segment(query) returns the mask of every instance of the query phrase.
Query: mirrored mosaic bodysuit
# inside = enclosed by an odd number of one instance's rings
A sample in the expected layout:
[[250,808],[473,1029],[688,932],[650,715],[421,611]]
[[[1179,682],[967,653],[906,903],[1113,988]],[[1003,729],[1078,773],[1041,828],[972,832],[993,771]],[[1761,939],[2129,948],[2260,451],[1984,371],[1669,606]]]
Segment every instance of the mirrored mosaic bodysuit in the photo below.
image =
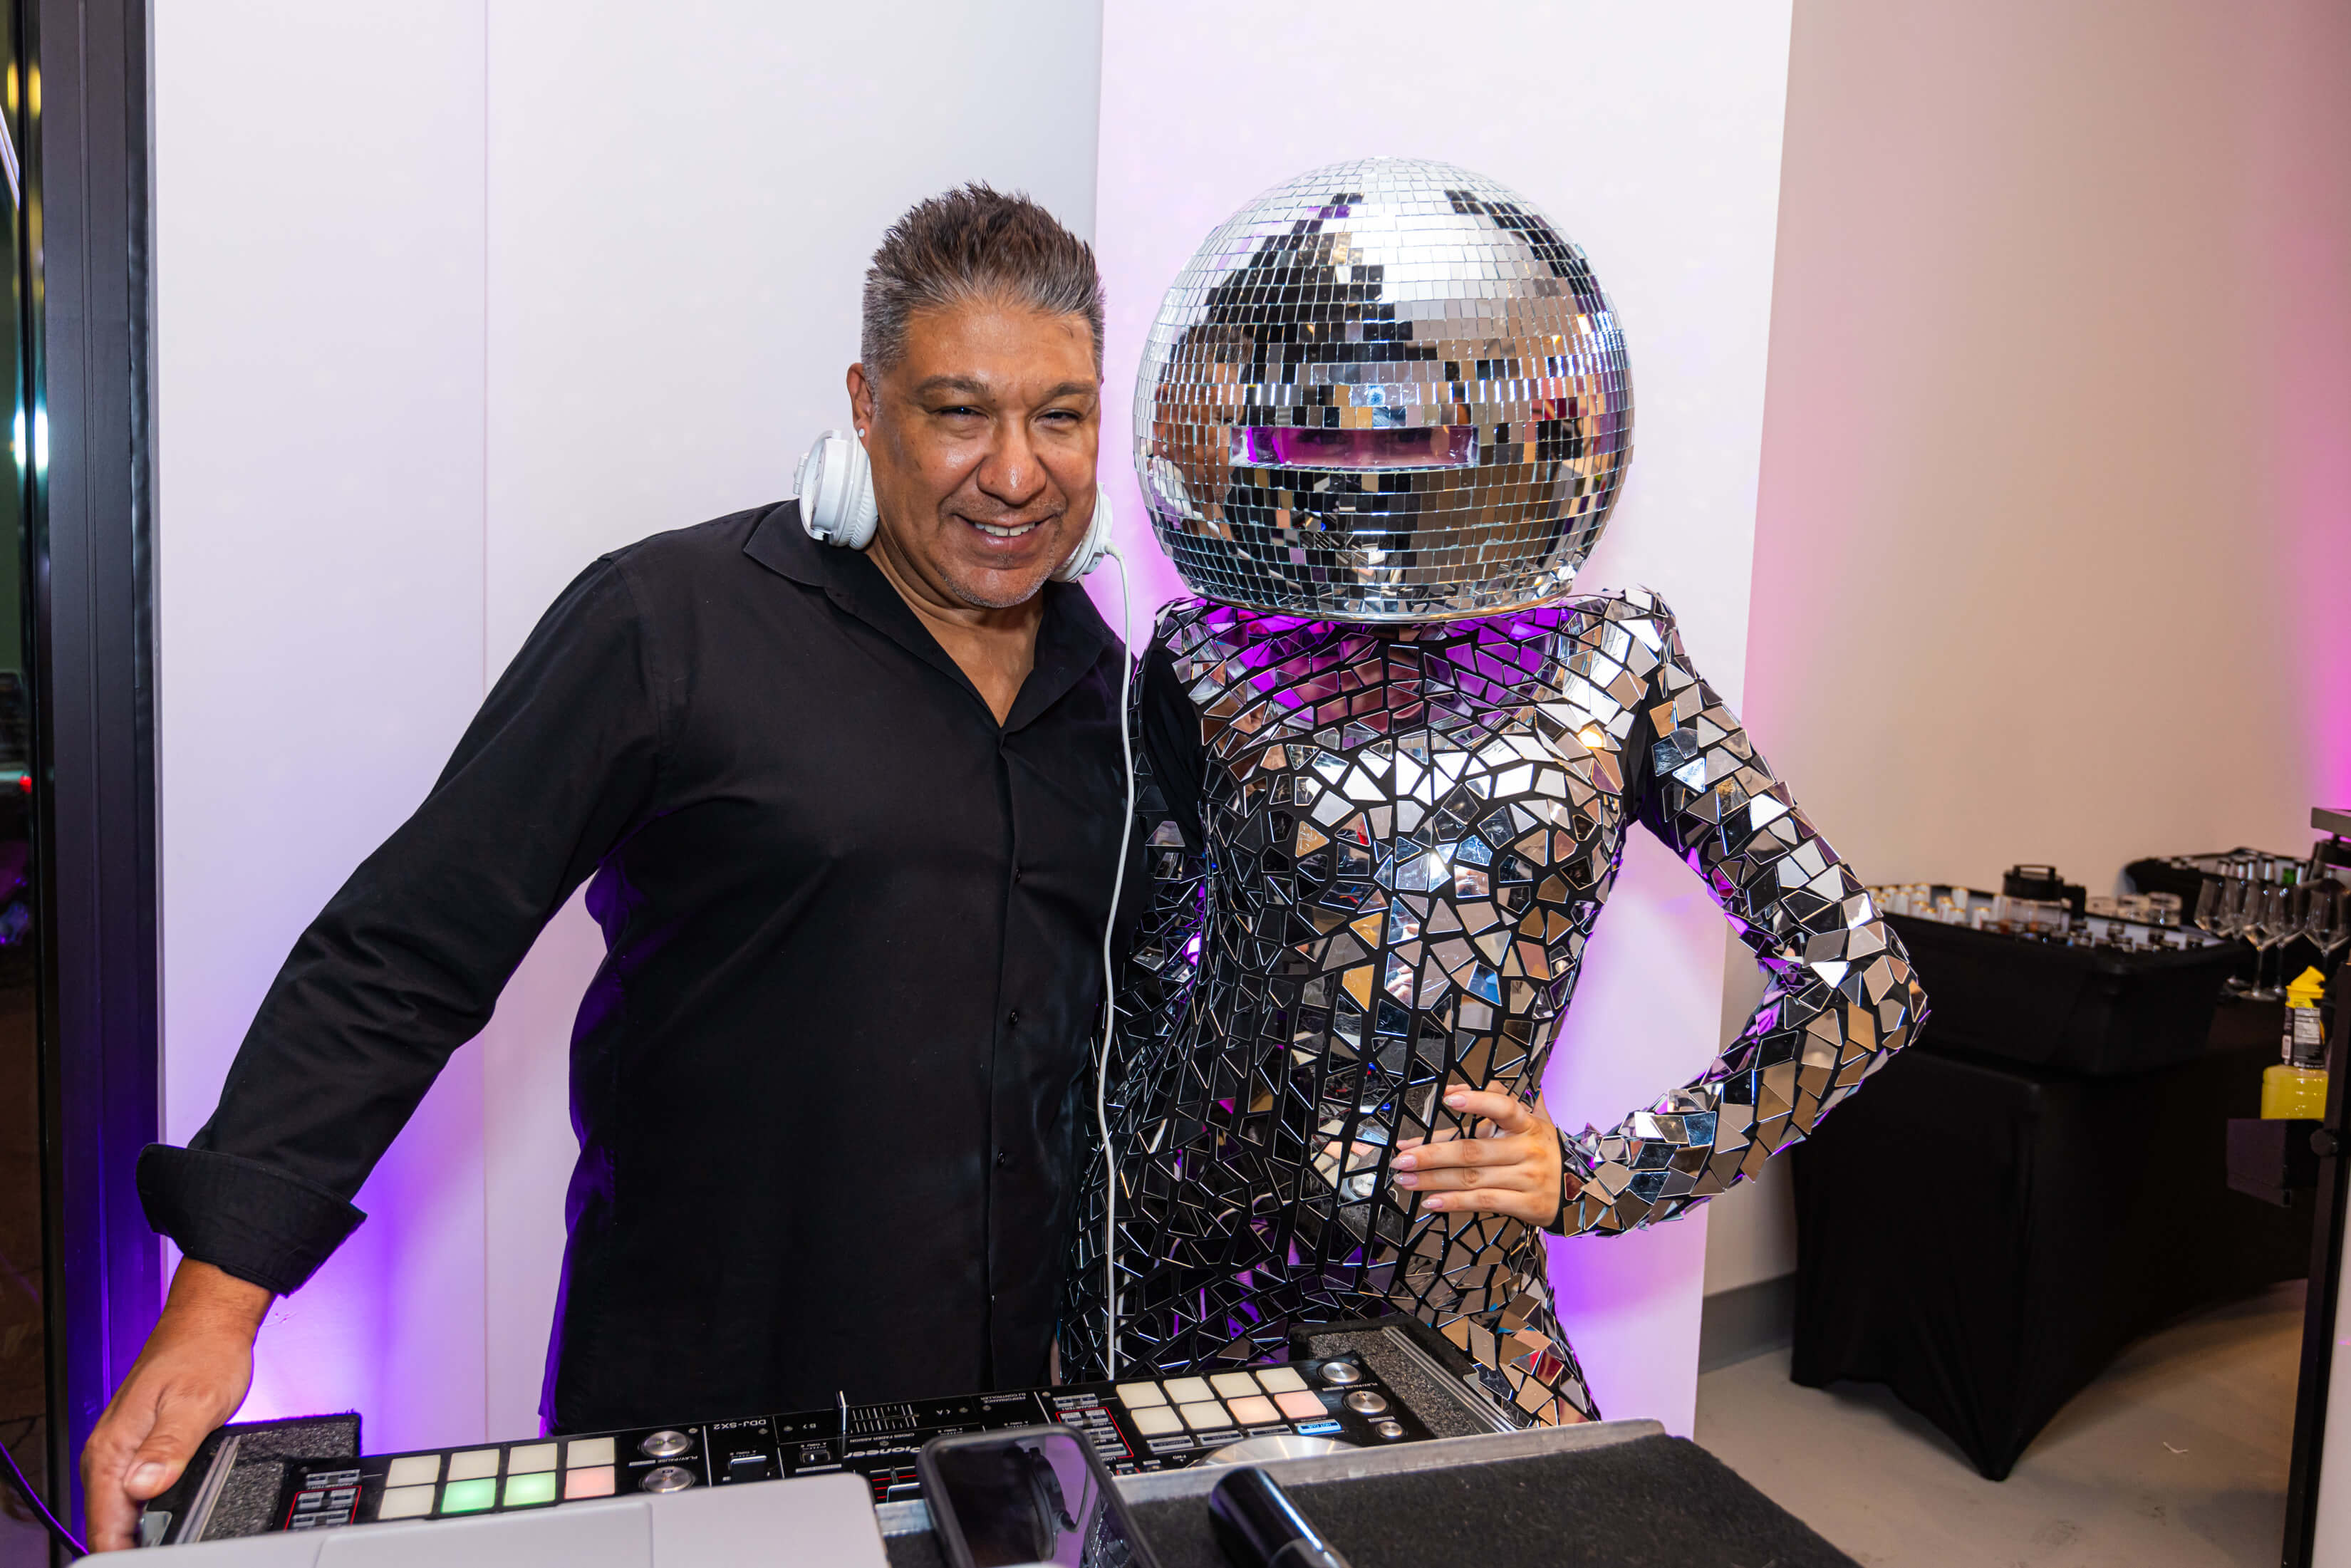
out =
[[[1641,592],[1572,599],[1487,619],[1374,628],[1270,615],[1192,600],[1163,617],[1144,695],[1196,727],[1197,749],[1153,745],[1152,906],[1124,986],[1105,1094],[1116,1166],[1119,1364],[1171,1371],[1281,1357],[1290,1325],[1405,1310],[1429,1322],[1477,1359],[1489,1384],[1532,1422],[1589,1418],[1597,1413],[1553,1311],[1540,1232],[1491,1213],[1424,1212],[1389,1176],[1396,1141],[1467,1131],[1440,1100],[1457,1083],[1535,1099],[1562,1012],[1636,818],[1702,877],[1772,981],[1753,1018],[1704,1075],[1616,1124],[1565,1139],[1565,1160],[1583,1185],[1561,1218],[1567,1232],[1614,1232],[1673,1217],[1759,1169],[1901,1048],[1924,1012],[1899,942],[1686,657],[1668,611]],[[1102,1164],[1097,1157],[1064,1320],[1063,1364],[1091,1376],[1103,1364]]]

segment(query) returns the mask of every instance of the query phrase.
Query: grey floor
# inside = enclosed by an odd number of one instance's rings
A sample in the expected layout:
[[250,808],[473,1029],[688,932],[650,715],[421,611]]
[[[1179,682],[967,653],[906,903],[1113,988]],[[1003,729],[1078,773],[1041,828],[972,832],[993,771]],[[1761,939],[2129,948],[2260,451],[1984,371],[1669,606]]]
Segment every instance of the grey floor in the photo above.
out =
[[1784,1349],[1704,1375],[1698,1384],[1696,1440],[1861,1563],[1949,1568],[2089,1568],[2274,1563],[2278,1559],[2304,1296],[2299,1282],[2179,1324],[2140,1343],[2057,1416],[2003,1482],[1983,1480],[1944,1437],[1876,1385],[1810,1390],[1788,1383]]

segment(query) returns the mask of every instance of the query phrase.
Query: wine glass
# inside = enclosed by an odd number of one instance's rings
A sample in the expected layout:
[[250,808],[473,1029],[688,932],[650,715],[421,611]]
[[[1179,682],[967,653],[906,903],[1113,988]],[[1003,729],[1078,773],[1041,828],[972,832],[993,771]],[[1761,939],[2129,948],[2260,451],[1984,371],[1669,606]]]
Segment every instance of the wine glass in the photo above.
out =
[[2224,915],[2231,939],[2244,942],[2256,952],[2255,973],[2250,981],[2241,979],[2234,988],[2242,996],[2260,997],[2261,949],[2257,936],[2263,883],[2257,860],[2239,860],[2232,881],[2229,904]]
[[2249,999],[2264,1000],[2279,999],[2283,994],[2279,988],[2264,984],[2261,976],[2269,953],[2302,930],[2304,915],[2297,896],[2298,891],[2291,883],[2266,881],[2251,890],[2242,936],[2256,948],[2255,987],[2245,994]]
[[2207,875],[2201,879],[2191,921],[2195,926],[2217,936],[2224,936],[2216,924],[2225,895],[2224,883],[2219,876]]
[[[2220,874],[2213,879],[2214,896],[2211,908],[2205,919],[2205,928],[2222,941],[2234,941],[2242,934],[2249,883],[2237,862],[2223,861]],[[2245,980],[2232,973],[2224,979],[2223,988],[2230,995],[2241,995],[2248,989]]]
[[2336,883],[2326,881],[2312,884],[2303,927],[2304,934],[2318,949],[2322,974],[2332,973],[2335,952],[2351,942],[2351,892]]

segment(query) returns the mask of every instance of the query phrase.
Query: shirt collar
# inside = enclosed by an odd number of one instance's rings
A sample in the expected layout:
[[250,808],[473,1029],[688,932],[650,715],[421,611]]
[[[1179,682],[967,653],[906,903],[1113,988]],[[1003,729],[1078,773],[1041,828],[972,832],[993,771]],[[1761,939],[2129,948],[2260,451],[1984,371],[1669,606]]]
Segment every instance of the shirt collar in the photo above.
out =
[[[756,524],[743,553],[784,577],[824,591],[838,607],[884,634],[911,654],[946,674],[985,706],[976,688],[878,568],[860,551],[823,544],[806,533],[796,499],[776,505]],[[1043,589],[1044,606],[1032,667],[1003,727],[1008,733],[1024,727],[1065,695],[1099,662],[1102,650],[1115,640],[1086,593],[1077,585],[1050,580]]]

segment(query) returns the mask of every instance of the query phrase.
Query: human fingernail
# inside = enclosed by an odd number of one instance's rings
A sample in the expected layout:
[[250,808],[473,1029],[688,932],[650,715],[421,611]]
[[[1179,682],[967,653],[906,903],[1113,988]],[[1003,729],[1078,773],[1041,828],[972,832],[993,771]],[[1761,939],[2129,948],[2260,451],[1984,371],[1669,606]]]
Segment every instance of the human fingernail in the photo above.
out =
[[1458,1108],[1466,1103],[1467,1094],[1462,1092],[1449,1093],[1446,1098],[1447,1104],[1450,1107]]
[[1425,1210],[1439,1210],[1447,1207],[1446,1199],[1437,1197],[1424,1198],[1422,1206]]
[[162,1466],[151,1461],[135,1466],[126,1477],[126,1487],[135,1491],[160,1488],[162,1480]]
[[1399,1172],[1395,1178],[1397,1185],[1406,1188],[1417,1187],[1417,1176],[1410,1172]]
[[1397,1171],[1409,1171],[1416,1169],[1416,1157],[1409,1154],[1403,1154],[1395,1156],[1392,1162],[1392,1168]]

